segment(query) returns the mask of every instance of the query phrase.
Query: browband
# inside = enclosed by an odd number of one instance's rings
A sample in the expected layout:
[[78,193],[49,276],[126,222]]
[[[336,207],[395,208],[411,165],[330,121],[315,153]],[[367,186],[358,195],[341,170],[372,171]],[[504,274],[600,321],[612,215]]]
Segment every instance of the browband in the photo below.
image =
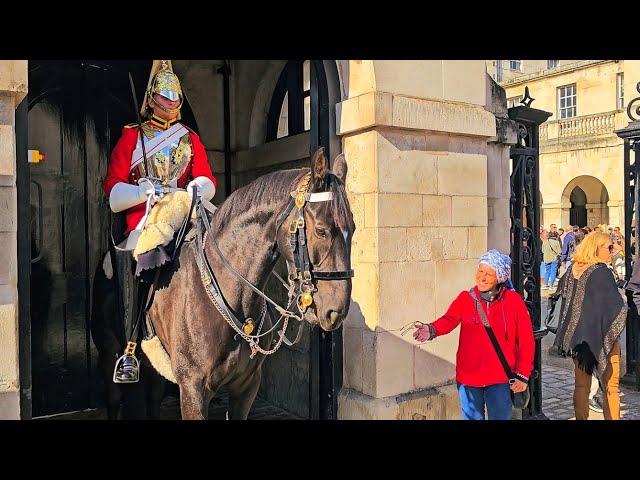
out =
[[333,192],[327,191],[328,192],[312,193],[305,193],[305,198],[308,202],[313,203],[329,201],[333,199]]

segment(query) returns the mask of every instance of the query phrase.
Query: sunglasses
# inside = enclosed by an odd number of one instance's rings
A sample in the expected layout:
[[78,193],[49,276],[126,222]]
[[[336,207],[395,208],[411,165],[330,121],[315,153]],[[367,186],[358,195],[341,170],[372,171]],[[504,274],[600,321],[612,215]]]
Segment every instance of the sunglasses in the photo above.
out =
[[613,253],[614,249],[614,245],[613,244],[609,244],[611,245],[608,245],[608,249],[610,253]]

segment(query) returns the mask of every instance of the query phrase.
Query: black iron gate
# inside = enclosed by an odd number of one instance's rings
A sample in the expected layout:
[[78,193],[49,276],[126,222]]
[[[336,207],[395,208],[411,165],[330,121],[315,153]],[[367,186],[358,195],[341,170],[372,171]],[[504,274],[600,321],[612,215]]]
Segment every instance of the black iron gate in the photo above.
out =
[[[639,209],[640,195],[639,189],[640,185],[640,106],[636,106],[634,111],[634,105],[640,104],[640,97],[632,100],[628,106],[627,111],[630,121],[626,128],[616,131],[617,135],[624,140],[624,188],[625,262],[625,279],[629,281],[632,271],[632,265],[638,260],[637,236],[640,213]],[[627,291],[629,307],[626,322],[626,374],[621,378],[621,382],[633,386],[640,391],[640,366],[638,360],[639,344],[639,336],[638,327],[640,318],[639,313]],[[636,87],[640,94],[640,81]]]
[[524,418],[544,418],[542,411],[541,346],[541,340],[547,331],[541,328],[541,299],[539,277],[541,257],[541,245],[539,233],[540,219],[538,206],[540,202],[539,187],[539,140],[538,133],[539,125],[548,119],[551,113],[531,108],[530,104],[532,100],[526,87],[523,105],[508,109],[508,116],[517,125],[517,142],[510,150],[510,157],[512,162],[510,207],[511,233],[512,280],[514,287],[522,296],[531,316],[536,344],[536,351],[534,361],[534,370],[530,378],[531,402],[524,412]]

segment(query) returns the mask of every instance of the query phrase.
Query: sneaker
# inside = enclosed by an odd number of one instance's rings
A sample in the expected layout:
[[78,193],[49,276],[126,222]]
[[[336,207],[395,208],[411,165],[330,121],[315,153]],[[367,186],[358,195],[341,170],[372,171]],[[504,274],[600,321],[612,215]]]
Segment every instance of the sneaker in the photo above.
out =
[[603,413],[602,401],[598,395],[594,395],[589,401],[589,406],[590,410],[595,411],[593,412]]
[[548,288],[548,286],[547,285],[543,285],[541,288],[541,290],[547,290]]

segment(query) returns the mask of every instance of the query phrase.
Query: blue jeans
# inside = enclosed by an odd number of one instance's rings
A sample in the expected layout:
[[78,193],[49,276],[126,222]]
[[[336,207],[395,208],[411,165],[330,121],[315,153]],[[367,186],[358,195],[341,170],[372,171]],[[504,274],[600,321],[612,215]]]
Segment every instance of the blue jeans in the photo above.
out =
[[510,420],[512,416],[512,406],[509,383],[491,385],[484,387],[474,387],[463,385],[457,382],[457,386],[460,399],[463,420],[485,420],[485,405],[487,414],[488,420]]
[[554,286],[557,274],[558,266],[558,261],[553,261],[555,262],[545,263],[545,285],[552,287]]

